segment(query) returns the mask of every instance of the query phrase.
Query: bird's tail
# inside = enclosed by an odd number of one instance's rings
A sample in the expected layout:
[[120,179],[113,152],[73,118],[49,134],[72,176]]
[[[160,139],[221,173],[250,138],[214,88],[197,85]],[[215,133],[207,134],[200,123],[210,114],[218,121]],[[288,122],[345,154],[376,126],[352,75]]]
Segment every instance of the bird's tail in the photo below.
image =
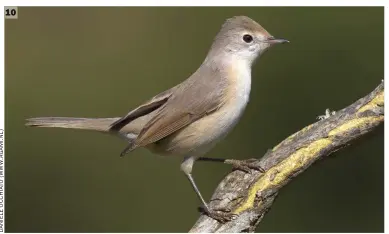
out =
[[104,132],[108,132],[111,124],[119,119],[119,117],[115,118],[83,118],[61,117],[39,117],[37,118],[33,118],[27,119],[26,126],[37,127],[63,128],[78,129],[88,130],[92,130]]

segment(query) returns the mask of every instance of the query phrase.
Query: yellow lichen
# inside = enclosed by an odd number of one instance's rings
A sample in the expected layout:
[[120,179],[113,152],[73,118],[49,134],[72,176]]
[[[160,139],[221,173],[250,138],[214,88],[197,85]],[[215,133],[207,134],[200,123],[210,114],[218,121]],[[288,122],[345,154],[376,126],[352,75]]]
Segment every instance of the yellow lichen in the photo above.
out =
[[[317,157],[319,152],[326,147],[331,144],[334,136],[347,132],[355,128],[359,128],[364,125],[378,121],[384,121],[384,116],[377,116],[373,117],[364,117],[350,120],[334,129],[329,132],[328,138],[316,140],[305,147],[300,149],[264,173],[249,189],[247,197],[242,204],[234,210],[235,215],[247,210],[253,208],[255,199],[258,191],[262,191],[282,184],[287,178],[300,169],[305,166],[308,162],[313,160]],[[366,111],[384,103],[384,92],[382,91],[366,105],[360,108],[359,113]],[[309,130],[314,125],[309,125],[298,132],[290,136],[273,148],[274,152],[282,144],[290,141],[299,133]]]
[[376,117],[364,117],[350,120],[334,129],[329,132],[328,136],[332,136],[339,135],[348,131],[355,128],[358,128],[363,125],[377,121],[382,121],[384,117],[383,116],[380,116]]
[[299,131],[293,134],[288,137],[283,141],[279,144],[274,147],[273,147],[272,151],[274,151],[278,149],[280,145],[288,142],[292,140],[297,134],[302,133],[305,131],[309,130],[313,125],[311,125],[313,124],[309,125],[305,127]]
[[368,103],[362,107],[358,110],[358,113],[361,113],[365,111],[373,108],[378,105],[383,105],[384,103],[384,93],[383,91],[380,93]]
[[236,209],[235,209],[234,213],[238,214],[244,211],[253,207],[257,191],[267,189],[278,185],[284,181],[296,171],[302,167],[307,164],[307,161],[311,160],[318,156],[318,152],[333,142],[329,139],[320,139],[313,142],[306,147],[300,149],[284,160],[277,165],[270,169],[249,189],[247,199]]

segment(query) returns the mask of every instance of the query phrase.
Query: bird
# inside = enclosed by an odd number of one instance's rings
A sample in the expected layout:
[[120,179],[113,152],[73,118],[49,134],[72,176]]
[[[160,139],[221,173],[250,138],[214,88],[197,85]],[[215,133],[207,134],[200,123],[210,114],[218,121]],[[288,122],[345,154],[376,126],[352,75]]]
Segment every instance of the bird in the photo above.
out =
[[251,169],[261,170],[261,168],[249,162],[242,160],[209,158],[203,156],[226,136],[237,123],[241,117],[248,103],[251,89],[251,72],[253,63],[270,48],[274,45],[290,42],[288,40],[274,37],[255,21],[247,16],[235,16],[225,20],[215,38],[204,60],[196,71],[184,81],[169,89],[160,93],[134,108],[122,117],[104,118],[43,117],[31,118],[27,119],[26,125],[33,127],[42,127],[92,130],[111,134],[127,140],[128,146],[121,152],[121,156],[140,148],[146,148],[154,153],[166,156],[179,156],[183,159],[180,167],[190,182],[202,204],[202,211],[207,215],[221,222],[230,221],[235,214],[210,209],[200,192],[192,175],[193,164],[198,160],[224,162],[244,171]]

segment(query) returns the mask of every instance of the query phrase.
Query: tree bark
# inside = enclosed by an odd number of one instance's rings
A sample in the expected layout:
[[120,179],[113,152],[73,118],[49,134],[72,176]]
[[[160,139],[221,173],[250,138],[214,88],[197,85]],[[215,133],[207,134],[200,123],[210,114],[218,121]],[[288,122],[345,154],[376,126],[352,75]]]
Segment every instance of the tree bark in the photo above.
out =
[[189,232],[254,232],[273,203],[280,189],[291,181],[296,176],[310,167],[313,163],[350,144],[351,141],[364,135],[379,125],[384,122],[384,86],[383,81],[374,91],[347,107],[326,118],[308,126],[293,134],[269,151],[257,163],[265,170],[264,174],[254,170],[249,174],[241,171],[233,171],[224,178],[217,187],[210,201],[210,208],[226,208],[238,215],[234,220],[222,224],[205,215],[201,215]]

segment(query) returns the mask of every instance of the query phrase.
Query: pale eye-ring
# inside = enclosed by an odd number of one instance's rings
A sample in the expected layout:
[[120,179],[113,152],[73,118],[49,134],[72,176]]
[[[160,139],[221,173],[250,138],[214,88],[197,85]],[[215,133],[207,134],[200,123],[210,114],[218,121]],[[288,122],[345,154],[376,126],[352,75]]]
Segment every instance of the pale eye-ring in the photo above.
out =
[[243,40],[247,43],[251,43],[253,41],[253,37],[251,35],[247,34],[246,34],[244,35],[243,36]]

